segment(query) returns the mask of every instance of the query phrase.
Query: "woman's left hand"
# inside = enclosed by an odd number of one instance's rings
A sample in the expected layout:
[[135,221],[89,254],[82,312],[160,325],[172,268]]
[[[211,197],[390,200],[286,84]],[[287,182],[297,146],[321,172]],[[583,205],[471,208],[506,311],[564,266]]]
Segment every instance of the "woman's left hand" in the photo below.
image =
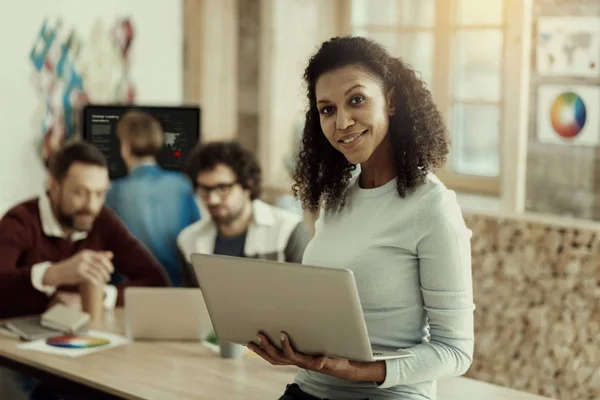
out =
[[274,346],[265,335],[259,333],[257,336],[257,341],[259,345],[251,342],[247,347],[254,352],[273,365],[294,365],[303,369],[309,370],[322,373],[343,379],[351,379],[352,365],[350,360],[333,358],[322,356],[317,357],[296,352],[291,345],[289,339],[285,333],[281,333],[281,346],[283,350],[280,350]]

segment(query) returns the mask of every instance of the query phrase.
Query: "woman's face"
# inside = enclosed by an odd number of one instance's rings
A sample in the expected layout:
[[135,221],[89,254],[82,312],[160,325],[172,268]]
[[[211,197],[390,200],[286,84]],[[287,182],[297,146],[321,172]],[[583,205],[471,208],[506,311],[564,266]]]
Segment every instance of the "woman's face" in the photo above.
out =
[[384,93],[382,82],[361,66],[351,65],[324,74],[319,77],[315,87],[317,106],[320,117],[320,124],[324,134],[333,147],[342,153],[351,164],[362,164],[369,160],[388,133],[391,96]]

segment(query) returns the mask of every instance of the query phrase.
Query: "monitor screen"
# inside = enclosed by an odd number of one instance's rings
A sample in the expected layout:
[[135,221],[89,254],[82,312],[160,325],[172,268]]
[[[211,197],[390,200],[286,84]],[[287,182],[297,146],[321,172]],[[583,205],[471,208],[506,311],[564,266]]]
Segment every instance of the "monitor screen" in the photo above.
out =
[[127,169],[120,155],[120,143],[115,131],[115,126],[121,115],[130,110],[136,110],[149,113],[159,120],[165,133],[165,145],[157,157],[158,164],[163,168],[169,170],[183,170],[187,157],[200,139],[200,107],[167,107],[120,105],[86,105],[83,111],[83,137],[86,142],[94,145],[101,150],[108,162],[110,178],[116,179],[127,175]]

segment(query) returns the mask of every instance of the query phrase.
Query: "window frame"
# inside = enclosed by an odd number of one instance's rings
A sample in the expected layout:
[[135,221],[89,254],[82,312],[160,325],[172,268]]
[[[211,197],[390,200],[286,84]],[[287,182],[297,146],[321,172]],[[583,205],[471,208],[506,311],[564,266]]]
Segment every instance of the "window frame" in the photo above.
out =
[[[525,178],[528,113],[528,93],[530,68],[532,0],[504,0],[504,16],[502,24],[458,24],[458,0],[436,0],[435,22],[433,29],[425,27],[391,26],[353,26],[351,18],[352,10],[352,0],[340,0],[340,14],[345,17],[345,22],[342,26],[344,35],[350,35],[356,29],[380,32],[411,32],[433,31],[435,44],[432,81],[433,87],[432,93],[452,135],[453,120],[452,115],[454,104],[496,105],[500,111],[499,128],[499,176],[495,177],[479,176],[460,173],[452,170],[452,151],[445,166],[435,173],[449,188],[459,192],[496,196],[500,196],[502,208],[517,211],[523,211],[525,194],[524,185]],[[491,28],[502,29],[503,39],[501,74],[501,93],[499,101],[471,100],[454,99],[453,90],[455,65],[453,56],[455,45],[454,39],[456,30],[471,29],[489,29]]]

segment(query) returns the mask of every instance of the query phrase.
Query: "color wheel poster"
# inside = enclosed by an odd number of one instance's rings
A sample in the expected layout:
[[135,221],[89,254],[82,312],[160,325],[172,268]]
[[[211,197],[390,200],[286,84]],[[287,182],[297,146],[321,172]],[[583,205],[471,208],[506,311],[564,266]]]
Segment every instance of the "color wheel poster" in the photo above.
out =
[[123,336],[99,331],[90,330],[84,334],[76,335],[68,335],[46,339],[37,340],[25,343],[18,346],[19,349],[38,351],[44,353],[72,357],[76,357],[104,350],[129,343],[129,339]]
[[600,94],[600,86],[584,85],[540,85],[538,95],[538,114],[537,118],[538,126],[537,138],[542,143],[597,147],[600,143]]

